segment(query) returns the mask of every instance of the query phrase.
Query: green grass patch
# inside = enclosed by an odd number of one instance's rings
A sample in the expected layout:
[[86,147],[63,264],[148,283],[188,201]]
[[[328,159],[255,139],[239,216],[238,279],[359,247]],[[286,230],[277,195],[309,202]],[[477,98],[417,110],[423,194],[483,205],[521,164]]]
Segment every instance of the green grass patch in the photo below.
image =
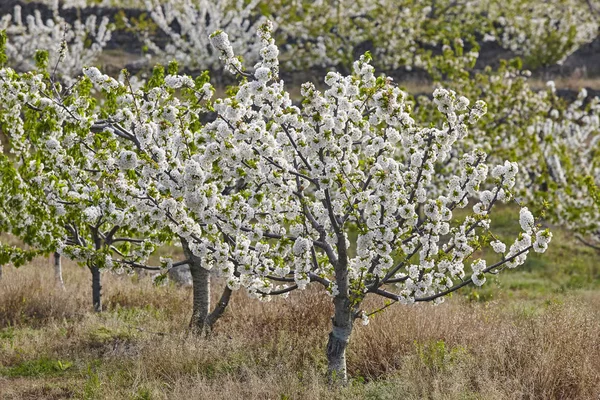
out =
[[68,361],[51,359],[46,357],[43,357],[38,359],[25,361],[12,367],[5,368],[0,371],[0,375],[8,377],[49,377],[63,375],[65,372],[73,367],[73,363]]
[[89,331],[87,335],[88,343],[91,347],[99,346],[103,346],[107,344],[112,343],[116,341],[129,341],[133,340],[135,336],[134,333],[129,330],[125,329],[113,329],[103,326],[101,326]]

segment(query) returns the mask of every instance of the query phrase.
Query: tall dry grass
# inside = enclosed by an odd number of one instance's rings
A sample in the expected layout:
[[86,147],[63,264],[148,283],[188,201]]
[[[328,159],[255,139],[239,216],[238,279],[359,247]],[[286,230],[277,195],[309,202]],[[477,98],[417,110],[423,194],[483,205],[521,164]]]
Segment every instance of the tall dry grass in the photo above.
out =
[[[87,268],[78,266],[69,260],[63,260],[66,291],[58,289],[55,284],[52,259],[37,258],[31,264],[16,269],[10,266],[3,266],[3,277],[0,281],[0,328],[11,326],[31,326],[36,327],[52,321],[81,318],[89,313],[92,308],[91,274]],[[102,297],[103,307],[109,311],[119,308],[163,307],[166,303],[171,307],[187,308],[190,290],[178,290],[174,287],[154,288],[149,279],[141,279],[136,276],[120,276],[105,272],[102,276]]]
[[[374,318],[368,326],[357,326],[351,339],[348,360],[353,383],[345,388],[330,388],[323,378],[326,367],[324,349],[330,327],[331,303],[328,297],[311,290],[269,303],[261,303],[236,293],[226,314],[209,339],[192,336],[186,330],[191,304],[190,291],[172,286],[155,288],[147,281],[128,277],[103,276],[106,312],[100,315],[91,313],[91,289],[89,272],[66,262],[65,267],[66,292],[55,290],[49,261],[40,260],[19,270],[5,269],[0,291],[0,399],[56,398],[120,399],[442,399],[597,399],[600,394],[600,293],[581,293],[536,303],[509,302],[469,303],[459,295],[440,306],[392,307]],[[69,367],[64,370],[52,366],[59,361]],[[219,296],[217,284],[212,293]]]
[[394,308],[364,329],[357,330],[351,350],[351,370],[356,374],[363,374],[374,379],[400,371],[412,388],[426,398],[436,392],[439,396],[459,389],[484,394],[486,398],[565,399],[592,399],[600,396],[600,313],[598,307],[600,296],[596,294],[587,299],[570,299],[560,302],[508,309],[497,303],[475,306],[454,302],[442,306],[400,307]]

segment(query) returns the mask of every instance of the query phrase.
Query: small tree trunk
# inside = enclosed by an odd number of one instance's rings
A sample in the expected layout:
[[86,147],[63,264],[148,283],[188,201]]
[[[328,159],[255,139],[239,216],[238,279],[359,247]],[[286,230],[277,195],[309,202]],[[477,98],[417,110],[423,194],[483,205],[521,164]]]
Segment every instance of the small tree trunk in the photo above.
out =
[[54,256],[54,268],[55,282],[58,288],[65,290],[65,287],[63,279],[62,270],[61,255],[55,251]]
[[92,275],[92,293],[94,312],[102,312],[101,293],[101,281],[100,270],[96,265],[91,265],[90,268]]
[[229,287],[225,286],[225,288],[218,303],[213,311],[207,316],[206,321],[206,327],[208,332],[212,331],[212,329],[217,320],[222,316],[225,311],[227,307],[231,297],[232,291]]
[[190,263],[190,270],[192,275],[193,289],[193,311],[190,326],[196,333],[204,334],[207,330],[206,319],[207,319],[210,307],[210,273],[195,261]]
[[329,336],[327,347],[328,369],[328,376],[331,384],[347,384],[346,354],[346,350],[353,327],[354,314],[353,310],[356,305],[353,308],[350,298],[350,282],[348,274],[348,257],[345,236],[341,230],[337,234],[337,244],[338,260],[334,265],[336,281],[338,288],[338,293],[333,300],[334,306],[334,315],[332,319],[332,330]]
[[334,316],[332,319],[332,330],[329,336],[327,347],[328,371],[328,376],[331,383],[347,384],[346,350],[353,327],[353,314],[349,299],[339,296],[334,299]]
[[0,280],[2,280],[3,267],[0,263]]
[[207,333],[207,327],[206,322],[210,307],[210,272],[201,266],[201,260],[190,251],[188,243],[185,239],[181,238],[181,241],[185,256],[189,261],[189,265],[192,278],[193,300],[193,311],[190,323],[190,328],[196,333],[203,334]]

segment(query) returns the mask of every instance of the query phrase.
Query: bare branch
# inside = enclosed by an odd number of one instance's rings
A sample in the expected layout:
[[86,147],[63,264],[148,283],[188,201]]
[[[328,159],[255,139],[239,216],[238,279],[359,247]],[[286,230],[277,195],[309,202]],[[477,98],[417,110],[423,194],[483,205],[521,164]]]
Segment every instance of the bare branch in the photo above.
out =
[[[442,297],[459,289],[471,283],[473,279],[469,278],[462,282],[444,291],[438,293],[434,295],[420,298],[415,298],[415,302],[431,301],[437,298]],[[513,255],[498,262],[488,267],[481,272],[488,273],[492,270],[510,261],[524,253],[532,249],[531,245],[526,248]]]
[[589,247],[598,251],[600,251],[600,246],[592,244],[592,243],[584,239],[580,234],[576,234],[575,237],[578,240],[583,244]]

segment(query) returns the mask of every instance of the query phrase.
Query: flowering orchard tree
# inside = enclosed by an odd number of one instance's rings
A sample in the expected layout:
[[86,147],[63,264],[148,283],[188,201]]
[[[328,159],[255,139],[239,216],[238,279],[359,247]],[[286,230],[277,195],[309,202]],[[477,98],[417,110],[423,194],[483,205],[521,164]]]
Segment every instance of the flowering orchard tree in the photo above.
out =
[[[193,283],[193,311],[190,325],[197,332],[208,332],[223,313],[228,304],[232,290],[226,286],[218,304],[211,310],[210,296],[211,264],[204,263],[200,256],[200,245],[203,227],[214,219],[206,219],[201,210],[214,207],[217,196],[238,192],[241,182],[228,187],[219,183],[218,164],[209,169],[202,169],[199,163],[213,163],[210,158],[202,162],[201,157],[215,157],[198,154],[198,149],[204,147],[204,137],[200,135],[201,122],[210,110],[210,101],[214,90],[208,82],[208,74],[203,74],[195,79],[177,74],[177,63],[170,63],[166,77],[164,68],[157,66],[144,89],[135,90],[126,82],[119,82],[103,74],[96,68],[85,68],[85,74],[107,101],[103,105],[101,118],[94,125],[93,130],[101,134],[113,162],[105,164],[104,168],[114,174],[115,180],[110,188],[114,195],[136,210],[138,218],[170,232],[180,240],[189,265]],[[165,260],[166,266],[170,268],[172,261]]]
[[[46,204],[37,201],[35,196],[44,196],[44,193],[36,188],[30,188],[17,171],[10,155],[5,154],[0,144],[0,186],[4,192],[0,199],[0,232],[6,232],[17,236],[23,244],[30,248],[26,250],[20,247],[0,244],[0,265],[11,263],[18,267],[32,260],[35,256],[54,252],[54,268],[55,281],[58,288],[65,290],[62,271],[61,255],[55,251],[56,242],[52,239],[59,233],[55,230],[57,222]],[[2,118],[4,124],[12,124],[12,120]]]
[[[153,21],[162,33],[168,37],[169,41],[165,46],[159,45],[145,30],[141,31],[144,43],[147,47],[149,52],[162,63],[167,63],[175,59],[184,67],[194,70],[220,70],[221,66],[218,53],[211,46],[208,38],[209,34],[219,29],[226,29],[235,41],[237,53],[253,64],[258,60],[259,43],[254,34],[264,19],[261,15],[259,8],[259,0],[246,1],[236,0],[209,1],[205,0],[145,0],[145,7]],[[135,23],[125,20],[127,25],[139,32]]]
[[535,139],[536,148],[539,148],[541,165],[545,165],[546,181],[532,180],[533,185],[522,188],[522,192],[529,198],[535,197],[535,183],[540,192],[546,192],[549,203],[553,211],[552,216],[555,221],[574,231],[581,242],[600,251],[600,206],[597,195],[597,188],[600,184],[600,98],[589,99],[585,88],[580,92],[576,101],[569,105],[557,98],[554,85],[550,82],[547,96],[551,100],[545,116],[537,120],[526,129]]
[[[11,245],[0,242],[0,266],[10,264],[18,267],[25,264],[38,255],[51,252],[53,241],[53,225],[44,222],[37,224],[38,221],[46,221],[50,219],[48,211],[44,204],[40,204],[30,197],[31,193],[26,190],[26,185],[21,181],[18,173],[9,157],[2,152],[0,156],[0,186],[2,190],[2,196],[0,196],[0,232],[12,234],[18,237],[27,247]],[[57,270],[55,264],[55,274],[58,286],[64,288],[61,270]]]
[[8,155],[3,155],[2,203],[7,205],[2,216],[9,231],[37,249],[55,251],[88,266],[92,275],[92,298],[95,311],[101,311],[101,269],[122,270],[122,265],[143,262],[154,250],[156,246],[169,238],[168,233],[160,230],[150,221],[140,218],[134,207],[107,190],[116,178],[103,167],[112,162],[101,133],[93,132],[95,102],[91,94],[89,81],[83,80],[69,90],[61,93],[48,78],[48,74],[18,73],[8,67],[0,70],[2,81],[0,88],[2,132],[8,137]]
[[[444,121],[424,129],[411,117],[405,94],[388,79],[375,77],[367,55],[354,64],[354,75],[327,74],[324,94],[308,83],[302,87],[302,106],[294,106],[278,77],[278,50],[271,38],[271,24],[265,24],[259,32],[262,59],[251,74],[244,71],[224,32],[216,32],[210,39],[221,53],[228,70],[242,76],[239,88],[226,98],[208,102],[213,90],[203,77],[194,80],[169,68],[167,77],[158,69],[145,90],[134,91],[91,68],[85,75],[110,98],[115,99],[115,108],[105,115],[107,146],[121,171],[111,188],[118,197],[183,238],[187,254],[207,269],[214,270],[226,277],[230,291],[243,287],[251,295],[263,300],[304,288],[311,282],[320,283],[333,298],[335,311],[327,351],[331,378],[346,381],[345,352],[356,317],[367,323],[372,313],[360,308],[367,296],[377,296],[405,304],[430,301],[441,302],[444,296],[472,283],[482,286],[488,274],[523,264],[529,251],[545,252],[552,234],[539,228],[528,208],[521,208],[519,223],[523,230],[509,246],[496,239],[490,229],[490,214],[495,203],[512,201],[518,167],[516,163],[504,162],[488,167],[484,151],[476,150],[453,155],[468,131],[485,113],[485,103],[477,102],[470,108],[468,100],[442,88],[434,93],[435,106],[444,116]],[[488,245],[498,254],[498,261],[489,265],[474,254]],[[442,167],[451,155],[460,161],[452,172]],[[454,211],[472,204],[473,212],[455,215]]]
[[[327,351],[331,378],[346,381],[345,351],[356,317],[367,323],[370,313],[360,308],[366,296],[377,296],[405,304],[430,301],[441,302],[445,296],[471,283],[483,285],[487,274],[521,265],[530,250],[544,252],[552,234],[539,228],[531,212],[522,207],[520,214],[521,232],[510,246],[497,240],[490,231],[490,214],[495,203],[511,201],[518,165],[508,162],[489,167],[481,150],[461,154],[458,168],[434,180],[445,184],[431,185],[450,153],[486,111],[482,101],[469,108],[469,100],[442,89],[435,92],[436,106],[445,116],[445,123],[423,128],[411,117],[405,94],[388,79],[375,77],[367,55],[355,63],[353,75],[328,74],[325,81],[328,88],[323,94],[307,83],[302,87],[302,106],[293,105],[278,76],[278,50],[271,36],[272,26],[267,22],[259,31],[261,60],[251,74],[244,71],[223,31],[211,35],[213,45],[220,51],[228,69],[242,77],[239,88],[225,98],[202,105],[212,91],[208,84],[172,72],[146,93],[129,91],[95,69],[86,70],[87,77],[120,103],[114,114],[105,118],[120,129],[109,129],[120,145],[107,147],[119,152],[122,171],[113,187],[136,202],[136,208],[147,212],[186,240],[189,251],[208,269],[215,269],[226,277],[229,289],[245,288],[249,294],[264,300],[319,282],[332,297],[335,310]],[[489,265],[474,254],[489,244],[498,255],[498,261]],[[455,215],[454,210],[473,204],[473,212]],[[213,110],[210,122],[202,124],[204,112]]]
[[76,20],[72,24],[68,22],[60,15],[58,0],[50,4],[53,15],[52,19],[44,21],[39,10],[35,10],[34,14],[26,16],[24,22],[21,12],[21,6],[16,5],[13,15],[5,14],[0,21],[0,29],[5,31],[9,38],[5,48],[6,53],[9,59],[9,66],[20,71],[29,71],[35,69],[35,58],[37,51],[47,51],[50,57],[49,62],[52,74],[68,85],[74,84],[76,76],[81,75],[82,68],[95,62],[111,37],[112,29],[109,19],[105,17],[98,23],[96,16],[91,15],[84,21]]
[[[489,109],[493,110],[494,116],[486,115],[459,144],[463,152],[479,148],[486,150],[489,162],[500,162],[505,159],[519,161],[520,171],[514,192],[534,206],[538,212],[545,211],[549,220],[573,230],[581,241],[596,247],[600,240],[600,211],[593,195],[593,187],[600,185],[600,177],[598,144],[600,139],[600,98],[589,99],[585,88],[580,92],[576,100],[570,102],[558,96],[553,82],[549,82],[547,90],[535,90],[528,83],[530,72],[522,70],[518,59],[503,63],[496,71],[489,68],[476,74],[468,71],[476,60],[476,53],[463,54],[459,43],[453,48],[447,48],[444,53],[429,62],[427,67],[433,78],[441,84],[472,97],[484,98]],[[432,107],[435,99],[420,97],[416,111],[422,119],[444,121],[444,116]],[[457,159],[453,157],[445,164],[448,170],[456,168]]]
[[[332,296],[335,310],[327,350],[330,376],[346,381],[345,351],[356,317],[368,322],[369,314],[360,308],[365,296],[376,295],[405,304],[430,301],[441,302],[444,296],[470,283],[483,285],[487,274],[522,264],[530,250],[544,253],[552,236],[549,231],[539,229],[532,214],[524,207],[520,213],[521,232],[510,246],[496,240],[490,231],[490,214],[495,202],[510,202],[518,168],[516,163],[505,162],[495,166],[487,166],[485,153],[477,150],[460,155],[457,169],[433,180],[457,143],[468,134],[468,127],[485,114],[485,104],[479,101],[469,108],[469,100],[441,88],[434,93],[436,107],[445,117],[443,123],[423,128],[411,117],[405,94],[388,79],[375,77],[368,55],[355,62],[353,76],[328,73],[325,82],[328,88],[322,93],[311,84],[302,85],[302,107],[293,105],[278,76],[278,50],[270,36],[270,24],[260,30],[263,45],[260,62],[252,75],[241,71],[224,32],[212,34],[213,44],[220,50],[228,66],[251,79],[241,85],[235,97],[215,101],[216,120],[203,128],[212,153],[218,158],[222,181],[232,183],[244,178],[246,195],[226,197],[216,224],[227,238],[235,273],[230,278],[231,287],[242,285],[259,296],[271,296],[305,288],[310,281],[320,282]],[[500,259],[489,266],[483,259],[475,259],[475,252],[490,244]],[[464,208],[473,202],[473,212],[461,217],[453,213],[458,208]],[[287,282],[280,288],[272,283]]]
[[546,66],[561,62],[582,45],[591,41],[598,36],[599,19],[597,13],[590,11],[589,2],[584,0],[544,1],[535,2],[519,0],[500,1],[496,0],[476,1],[461,0],[401,1],[396,0],[368,1],[299,1],[277,0],[269,2],[269,10],[277,22],[278,28],[276,34],[287,44],[281,57],[285,67],[295,68],[334,67],[350,70],[356,53],[369,49],[373,52],[375,65],[386,70],[394,70],[403,67],[410,69],[423,66],[422,56],[432,47],[441,47],[445,41],[460,38],[470,41],[496,42],[502,47],[524,57],[531,67]]
[[529,67],[543,67],[562,62],[582,45],[595,39],[598,35],[600,16],[591,1],[585,0],[548,1],[507,0],[509,1],[498,1],[482,2],[482,9],[486,11],[491,19],[496,22],[487,39],[496,40],[504,47],[525,58]]
[[[22,178],[14,162],[15,156],[9,154],[10,144],[9,139],[9,149],[4,149],[0,142],[0,186],[2,190],[2,196],[0,196],[0,232],[12,234],[19,238],[23,244],[33,249],[25,250],[20,247],[0,244],[0,265],[11,263],[17,267],[30,261],[37,255],[52,252],[55,245],[54,237],[58,234],[56,230],[56,222],[46,204],[36,201],[36,196],[44,196],[43,192],[37,187],[30,188]],[[12,115],[0,113],[0,122],[2,126],[3,136],[8,138],[12,127],[22,136],[23,125]],[[4,83],[2,91],[14,101],[18,96],[18,92],[13,90],[2,75]],[[62,270],[58,268],[61,263],[55,263],[55,274],[58,285],[64,288],[64,284],[62,280]],[[0,48],[6,44],[6,36],[0,32]],[[0,51],[0,64],[6,63],[8,56]]]

